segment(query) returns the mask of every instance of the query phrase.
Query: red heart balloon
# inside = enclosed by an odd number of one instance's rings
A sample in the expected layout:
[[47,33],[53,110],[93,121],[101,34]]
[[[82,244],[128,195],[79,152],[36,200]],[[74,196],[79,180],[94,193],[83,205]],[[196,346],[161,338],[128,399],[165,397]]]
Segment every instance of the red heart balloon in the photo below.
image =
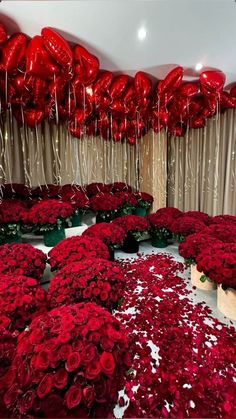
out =
[[129,78],[127,75],[119,75],[121,76],[117,76],[112,83],[111,87],[110,88],[110,95],[112,99],[119,99],[124,93],[126,89]]
[[190,128],[195,128],[193,129],[202,128],[205,126],[205,118],[200,116],[196,117],[194,117],[190,120],[189,125]]
[[205,71],[201,73],[199,78],[202,92],[205,93],[219,93],[223,88],[226,79],[225,75],[222,71],[218,70],[216,71]]
[[134,81],[135,88],[138,98],[146,98],[149,94],[151,90],[152,85],[151,80],[147,77],[145,73],[141,71],[140,71],[135,74]]
[[26,53],[26,73],[34,75],[42,78],[46,78],[54,75],[59,73],[59,68],[57,64],[53,62],[44,46],[42,37],[37,35],[37,36],[33,37],[28,46]]
[[236,106],[236,98],[232,96],[227,92],[224,91],[220,93],[220,104],[223,108],[227,109],[231,108],[235,108]]
[[34,128],[36,125],[41,123],[45,117],[45,113],[44,110],[40,109],[36,109],[26,108],[24,111],[24,123],[32,128]]
[[134,84],[132,83],[127,89],[124,95],[124,102],[127,106],[132,100],[132,102],[135,101],[136,97],[136,92]]
[[236,97],[236,84],[232,86],[230,90],[230,94],[232,97]]
[[199,83],[197,82],[183,82],[179,87],[177,93],[180,95],[184,96],[191,97],[199,93]]
[[112,82],[113,75],[112,72],[108,71],[104,71],[99,74],[97,79],[94,84],[94,92],[96,96],[98,96],[107,92]]
[[157,89],[159,95],[162,95],[168,92],[172,92],[177,89],[180,85],[183,77],[183,67],[179,66],[177,67],[176,67],[168,73],[166,77],[158,83]]
[[6,71],[10,72],[16,69],[24,56],[26,51],[27,38],[25,34],[21,33],[14,33],[16,34],[12,35],[4,45],[2,49],[2,58],[1,67]]
[[72,67],[73,55],[69,45],[65,39],[59,34],[56,31],[49,27],[46,27],[41,30],[41,33],[43,40],[44,45],[47,50],[54,60],[58,63],[63,67]]
[[84,85],[88,85],[92,83],[96,78],[99,70],[99,65],[100,65],[99,61],[97,57],[91,54],[82,46],[78,44],[74,47],[74,48],[73,52],[75,61],[76,62],[75,69],[77,76],[80,80],[80,82]]

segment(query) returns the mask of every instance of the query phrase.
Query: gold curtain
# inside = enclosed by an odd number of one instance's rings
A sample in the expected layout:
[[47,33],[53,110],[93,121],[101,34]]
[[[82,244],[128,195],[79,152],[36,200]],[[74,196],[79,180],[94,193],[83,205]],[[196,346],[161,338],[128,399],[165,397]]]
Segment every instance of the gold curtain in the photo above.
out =
[[138,188],[138,147],[129,145],[125,142],[114,143],[113,141],[105,141],[99,137],[88,137],[81,140],[72,137],[69,133],[66,125],[57,125],[46,122],[32,129],[28,127],[24,126],[20,128],[12,116],[9,109],[6,120],[2,122],[0,129],[1,152],[0,159],[0,183],[24,183],[30,186],[36,186],[47,183],[54,183],[63,184],[70,183],[85,184],[93,182],[105,182],[122,181],[127,183],[136,189]]
[[218,114],[213,118],[209,119],[205,127],[201,129],[195,129],[188,130],[184,138],[172,137],[168,139],[168,205],[177,207],[182,210],[200,210],[208,213],[212,215],[221,214],[236,214],[236,127],[235,122],[236,114],[236,110],[230,110],[222,114]]

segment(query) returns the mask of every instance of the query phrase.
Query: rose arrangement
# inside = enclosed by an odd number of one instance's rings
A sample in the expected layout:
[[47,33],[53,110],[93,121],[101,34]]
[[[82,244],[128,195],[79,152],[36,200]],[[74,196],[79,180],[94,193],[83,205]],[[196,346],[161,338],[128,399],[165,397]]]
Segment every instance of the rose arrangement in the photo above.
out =
[[152,195],[149,194],[144,192],[137,192],[133,194],[137,198],[138,204],[139,207],[144,208],[147,210],[150,209],[151,206],[154,200]]
[[86,258],[100,258],[108,260],[110,256],[109,251],[107,247],[100,239],[94,238],[90,239],[89,237],[72,236],[63,240],[57,244],[54,248],[50,250],[48,254],[49,258],[49,262],[52,270],[56,270],[61,268],[69,264],[74,262],[78,262]]
[[30,192],[30,188],[23,184],[14,183],[12,184],[6,184],[2,185],[2,188],[3,198],[15,199],[19,199],[23,198],[24,199],[29,196]]
[[20,235],[21,225],[22,219],[24,218],[26,209],[25,210],[25,206],[22,201],[16,200],[4,200],[0,202],[0,243],[3,243],[8,240],[16,238]]
[[171,232],[171,227],[173,222],[173,218],[170,214],[162,212],[163,213],[157,213],[149,214],[147,217],[148,220],[150,225],[149,231],[151,236],[160,240],[166,240],[171,237],[172,233]]
[[138,203],[138,201],[135,195],[135,194],[127,192],[116,192],[115,195],[119,200],[119,210],[122,215],[125,215],[132,214],[132,213],[135,209]]
[[211,217],[206,213],[199,211],[188,211],[184,213],[183,216],[187,217],[191,217],[197,220],[202,222],[207,225],[211,223],[211,221],[212,217]]
[[120,200],[116,194],[108,193],[100,193],[90,198],[90,206],[93,211],[97,213],[102,220],[105,221],[109,218],[110,219],[115,217],[121,204]]
[[41,288],[41,287],[35,279],[24,276],[16,276],[8,274],[8,275],[0,275],[0,300],[1,302],[0,313],[11,320],[11,330],[23,330],[30,322],[32,318],[38,315],[46,310],[46,291]]
[[197,270],[204,272],[205,276],[209,278],[213,281],[219,284],[222,284],[222,288],[225,289],[229,287],[236,289],[236,244],[234,243],[229,244],[225,243],[216,243],[209,247],[199,254],[196,259],[197,261]]
[[160,215],[164,214],[173,218],[173,219],[177,219],[179,217],[183,214],[180,210],[174,207],[162,207],[164,208],[160,208],[155,212]]
[[40,199],[58,199],[60,196],[61,185],[51,184],[47,184],[49,185],[41,185],[37,187],[32,189],[31,194],[32,192],[32,197]]
[[111,250],[117,249],[121,247],[126,237],[126,233],[123,228],[115,224],[107,223],[103,222],[105,223],[94,224],[90,226],[84,231],[82,235],[85,236],[93,238],[97,238],[103,241],[108,247]]
[[115,183],[111,184],[112,190],[113,193],[118,192],[126,192],[131,193],[132,191],[132,190],[131,186],[123,182],[113,182]]
[[11,243],[0,246],[0,274],[5,274],[11,273],[15,275],[22,275],[31,277],[39,280],[42,278],[44,270],[46,266],[47,256],[41,250],[37,249],[28,243],[23,243],[15,244]]
[[26,224],[33,225],[35,230],[43,232],[62,228],[64,222],[70,223],[70,218],[73,214],[74,210],[71,204],[67,202],[63,202],[53,199],[46,199],[35,204],[27,213],[25,219]]
[[63,187],[61,193],[62,201],[67,202],[68,202],[77,210],[84,211],[88,209],[89,207],[89,199],[85,192],[80,189],[81,188],[76,189],[76,188],[70,185],[68,185],[68,187],[63,189]]
[[208,247],[213,245],[216,243],[220,244],[222,242],[215,237],[211,235],[207,234],[205,234],[203,229],[203,231],[199,233],[195,233],[188,236],[184,239],[184,241],[179,244],[179,253],[185,260],[185,264],[186,266],[190,266],[192,264],[196,264],[196,259],[199,254],[207,250]]
[[86,301],[92,301],[110,310],[117,308],[119,302],[123,294],[123,290],[125,285],[125,279],[122,270],[117,263],[108,261],[101,259],[87,259],[80,262],[70,264],[59,270],[51,280],[48,290],[48,298],[49,306],[51,309],[64,304],[71,304]]
[[205,227],[205,225],[202,221],[196,220],[196,219],[192,217],[188,217],[183,215],[174,220],[171,226],[171,230],[174,235],[179,242],[183,241],[186,236],[202,231]]
[[146,233],[149,229],[149,223],[147,219],[143,217],[136,215],[124,215],[113,220],[112,223],[121,227],[122,227],[125,232],[128,233],[132,235],[138,240],[145,231]]
[[87,184],[86,189],[87,195],[90,197],[94,196],[101,193],[110,193],[112,189],[112,184],[96,183],[92,183],[88,185]]
[[125,373],[130,365],[129,343],[125,330],[121,324],[106,310],[93,303],[82,303],[57,308],[34,319],[29,328],[20,335],[17,347],[17,353],[13,361],[11,385],[4,396],[4,402],[13,417],[27,416],[46,418],[53,417],[57,418],[68,417],[78,418],[93,417],[108,417],[112,412],[113,406],[118,398],[118,392],[123,386]]
[[207,234],[211,235],[215,238],[221,240],[222,242],[229,243],[236,243],[236,224],[232,223],[225,223],[221,224],[215,223],[217,224],[212,224],[208,226],[204,229],[204,233]]

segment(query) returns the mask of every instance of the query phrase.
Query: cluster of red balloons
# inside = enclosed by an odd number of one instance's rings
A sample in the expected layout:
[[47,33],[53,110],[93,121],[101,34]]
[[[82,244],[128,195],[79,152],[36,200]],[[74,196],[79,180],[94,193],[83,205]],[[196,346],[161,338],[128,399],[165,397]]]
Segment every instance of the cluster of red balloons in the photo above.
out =
[[220,71],[205,71],[200,74],[199,80],[192,82],[183,82],[183,68],[179,66],[170,71],[164,79],[153,84],[148,76],[142,71],[137,72],[133,78],[127,75],[114,76],[112,72],[100,70],[99,60],[82,46],[78,44],[71,48],[66,40],[52,28],[46,27],[42,29],[41,35],[37,35],[30,39],[23,33],[16,33],[9,37],[3,24],[0,24],[0,88],[1,108],[2,112],[10,106],[15,117],[19,123],[34,127],[48,117],[52,122],[68,121],[68,129],[73,136],[80,138],[85,134],[92,135],[100,135],[105,139],[111,138],[115,141],[127,140],[129,144],[133,144],[151,128],[157,133],[163,128],[172,135],[183,136],[188,126],[192,128],[204,127],[206,118],[213,116],[217,111],[236,107],[236,85],[228,92],[224,91],[225,75]]

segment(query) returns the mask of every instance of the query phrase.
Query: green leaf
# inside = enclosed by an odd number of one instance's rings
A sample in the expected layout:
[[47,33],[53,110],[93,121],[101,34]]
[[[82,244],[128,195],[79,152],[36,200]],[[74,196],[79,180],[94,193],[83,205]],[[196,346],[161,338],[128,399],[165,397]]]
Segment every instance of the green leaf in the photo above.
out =
[[208,277],[206,275],[202,275],[200,278],[200,280],[203,284],[207,279],[208,281]]

